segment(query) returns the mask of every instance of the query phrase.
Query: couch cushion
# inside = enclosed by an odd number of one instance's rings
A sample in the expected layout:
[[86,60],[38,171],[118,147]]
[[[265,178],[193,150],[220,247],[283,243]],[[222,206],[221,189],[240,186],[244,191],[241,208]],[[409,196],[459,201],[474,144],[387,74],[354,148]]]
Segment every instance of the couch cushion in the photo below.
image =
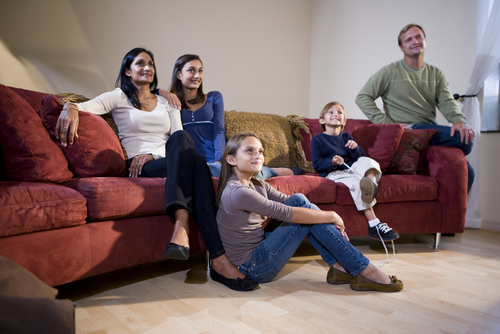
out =
[[45,93],[18,88],[12,87],[8,87],[22,98],[29,104],[38,115],[40,114],[41,103],[44,96],[48,95],[49,94]]
[[68,299],[60,300],[45,298],[29,298],[6,296],[0,296],[0,326],[2,333],[17,334],[31,333],[44,334],[70,334],[75,333],[75,329],[74,304]]
[[[378,203],[408,202],[413,201],[433,201],[437,199],[438,182],[432,177],[420,175],[386,175],[388,174],[382,176],[380,180],[376,199]],[[343,184],[337,183],[337,197],[336,204],[343,205],[354,205],[349,189]]]
[[40,112],[44,126],[49,132],[54,140],[63,151],[69,163],[71,168],[79,178],[98,176],[125,176],[126,169],[124,156],[118,139],[113,131],[106,122],[101,117],[85,112],[79,111],[79,123],[78,132],[79,138],[76,139],[73,144],[63,147],[55,138],[55,127],[63,106],[61,105],[56,97],[52,95],[48,95],[43,98]]
[[243,132],[252,132],[257,135],[260,139],[265,152],[265,160],[264,165],[271,167],[286,167],[297,166],[297,160],[300,155],[293,149],[296,147],[295,142],[299,142],[299,138],[293,137],[290,124],[285,117],[277,115],[248,112],[225,111],[225,121],[226,139],[229,139],[232,135]]
[[271,178],[267,180],[269,184],[279,191],[285,194],[290,195],[297,193],[302,193],[313,203],[317,204],[330,203],[334,203],[336,200],[336,186],[335,182],[319,176],[301,175],[297,175],[295,176],[284,176]]
[[62,182],[69,179],[74,175],[69,171],[67,161],[60,149],[53,143],[43,125],[40,118],[30,105],[20,96],[4,85],[0,85],[0,143],[7,177],[14,180],[23,181],[41,181]]
[[120,218],[136,217],[150,215],[165,214],[165,184],[166,178],[140,178],[118,177],[95,177],[91,178],[80,178],[69,180],[63,184],[74,189],[80,193],[87,199],[88,213],[88,219],[92,221],[97,221]]
[[323,132],[323,130],[317,118],[315,119],[307,118],[303,118],[306,123],[309,129],[310,134],[309,134],[302,130],[300,133],[302,137],[302,141],[301,142],[305,157],[307,161],[312,161],[312,157],[311,148],[312,137],[313,137],[318,134]]
[[3,268],[0,272],[0,295],[4,295],[20,297],[35,298],[55,298],[58,292],[58,290],[49,286],[33,274],[23,267],[16,263],[0,255],[0,268]]
[[8,181],[2,181],[0,184],[0,222],[0,237],[8,236],[84,224],[87,213],[86,200],[81,194],[74,190],[57,184]]
[[386,172],[392,174],[417,174],[417,170],[418,168],[420,155],[428,146],[439,130],[433,129],[427,129],[425,130],[405,130],[402,137],[400,144],[393,158],[393,160]]
[[380,165],[382,173],[385,173],[392,162],[394,155],[397,150],[404,131],[403,127],[398,124],[372,124],[358,128],[351,133],[357,143],[364,151],[367,156],[377,161]]

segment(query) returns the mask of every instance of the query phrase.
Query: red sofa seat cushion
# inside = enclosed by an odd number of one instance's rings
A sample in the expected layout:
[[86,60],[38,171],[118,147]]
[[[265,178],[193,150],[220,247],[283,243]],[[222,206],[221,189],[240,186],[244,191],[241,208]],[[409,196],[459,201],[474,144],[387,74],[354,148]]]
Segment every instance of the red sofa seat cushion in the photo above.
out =
[[[429,176],[419,175],[383,175],[380,180],[376,199],[378,203],[410,202],[425,201],[433,201],[437,199],[438,193],[438,181]],[[349,190],[344,184],[337,183],[337,199],[336,204],[343,205],[355,205]]]
[[0,184],[0,222],[0,237],[10,236],[14,235],[79,225],[86,223],[87,210],[85,198],[75,190],[57,184],[8,181],[2,181]]
[[63,147],[55,137],[55,128],[63,106],[61,105],[56,97],[52,95],[47,95],[42,100],[40,112],[43,124],[50,134],[55,143],[60,147],[69,162],[71,168],[79,178],[98,176],[125,176],[126,169],[125,160],[119,140],[109,125],[99,116],[86,112],[79,111],[79,122],[78,133],[79,137],[75,139],[74,144]]
[[59,148],[52,141],[48,133],[45,129],[39,116],[25,100],[6,86],[0,84],[0,141],[5,167],[5,171],[8,178],[19,181],[39,181],[62,182],[72,178],[73,174],[68,170],[68,162]]
[[80,193],[87,199],[88,213],[88,219],[91,221],[97,221],[121,218],[137,217],[151,215],[165,214],[165,184],[166,178],[144,178],[114,177],[93,177],[91,178],[76,178],[63,183],[67,186],[76,190]]
[[299,175],[295,176],[284,176],[271,178],[266,181],[276,189],[281,192],[288,195],[292,195],[296,193],[302,193],[313,203],[317,204],[330,203],[334,203],[336,200],[336,189],[335,182],[319,176],[303,175]]

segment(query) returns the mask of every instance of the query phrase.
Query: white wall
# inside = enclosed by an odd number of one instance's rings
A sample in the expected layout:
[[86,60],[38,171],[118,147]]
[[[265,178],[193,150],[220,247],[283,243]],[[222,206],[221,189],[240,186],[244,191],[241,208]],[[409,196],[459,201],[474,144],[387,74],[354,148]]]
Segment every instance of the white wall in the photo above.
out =
[[[476,1],[466,0],[422,0],[418,1],[386,0],[377,1],[369,0],[314,0],[312,15],[311,76],[309,112],[311,117],[317,117],[325,103],[336,100],[343,104],[349,118],[366,118],[354,102],[356,95],[370,76],[385,65],[403,58],[397,42],[399,31],[408,23],[419,23],[425,30],[427,37],[427,50],[425,54],[425,61],[443,70],[450,84],[451,92],[465,94],[475,59],[475,23]],[[441,115],[439,122],[446,122]]]
[[[250,1],[220,0],[203,1],[189,0],[145,0],[141,1],[127,0],[2,0],[0,4],[0,45],[5,44],[6,50],[0,49],[0,59],[9,59],[18,66],[22,63],[24,70],[21,76],[33,78],[25,87],[47,92],[73,92],[92,97],[113,88],[123,56],[131,49],[140,45],[154,51],[161,87],[168,88],[175,58],[186,53],[197,53],[203,59],[205,73],[204,90],[220,90],[224,97],[226,110],[232,109],[285,115],[293,113],[307,116],[309,83],[311,2],[304,0],[254,0]],[[19,86],[18,76],[0,66],[0,79],[3,84]]]

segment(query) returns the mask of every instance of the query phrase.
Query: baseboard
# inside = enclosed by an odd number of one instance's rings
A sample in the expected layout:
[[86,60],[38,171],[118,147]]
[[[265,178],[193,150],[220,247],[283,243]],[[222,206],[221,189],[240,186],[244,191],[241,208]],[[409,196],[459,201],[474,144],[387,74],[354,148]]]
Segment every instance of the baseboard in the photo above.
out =
[[484,221],[483,219],[481,228],[483,229],[495,231],[500,231],[500,222],[494,222]]

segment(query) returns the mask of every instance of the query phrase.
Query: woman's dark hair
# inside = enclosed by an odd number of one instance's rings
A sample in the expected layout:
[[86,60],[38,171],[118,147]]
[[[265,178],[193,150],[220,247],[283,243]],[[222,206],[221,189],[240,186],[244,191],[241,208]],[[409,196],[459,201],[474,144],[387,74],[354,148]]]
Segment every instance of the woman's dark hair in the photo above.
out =
[[115,83],[115,87],[121,88],[131,103],[135,108],[139,109],[141,108],[141,104],[137,95],[138,91],[132,82],[130,77],[125,74],[126,70],[129,70],[131,65],[133,61],[140,53],[144,52],[148,54],[151,58],[153,62],[154,74],[153,82],[150,85],[150,91],[153,92],[156,90],[158,83],[155,64],[154,57],[152,52],[146,49],[142,48],[135,48],[130,51],[124,56],[118,77]]
[[203,81],[199,86],[196,97],[186,102],[183,93],[182,84],[181,80],[177,78],[177,74],[182,72],[182,70],[186,63],[195,60],[199,60],[203,64],[199,56],[192,54],[186,54],[179,57],[175,62],[173,71],[172,76],[170,88],[170,92],[175,94],[181,102],[181,109],[188,109],[187,103],[194,104],[200,103],[204,102],[205,98],[205,94],[203,92]]

